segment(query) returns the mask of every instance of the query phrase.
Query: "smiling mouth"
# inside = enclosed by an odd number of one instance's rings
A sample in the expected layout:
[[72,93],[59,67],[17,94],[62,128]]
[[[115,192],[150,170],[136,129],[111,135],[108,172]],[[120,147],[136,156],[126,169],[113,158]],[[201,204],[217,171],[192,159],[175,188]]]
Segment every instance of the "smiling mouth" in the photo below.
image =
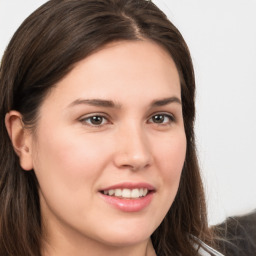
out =
[[108,196],[121,198],[126,199],[137,199],[142,198],[146,196],[153,191],[146,188],[135,188],[133,189],[126,188],[122,189],[112,189],[100,191],[103,194]]

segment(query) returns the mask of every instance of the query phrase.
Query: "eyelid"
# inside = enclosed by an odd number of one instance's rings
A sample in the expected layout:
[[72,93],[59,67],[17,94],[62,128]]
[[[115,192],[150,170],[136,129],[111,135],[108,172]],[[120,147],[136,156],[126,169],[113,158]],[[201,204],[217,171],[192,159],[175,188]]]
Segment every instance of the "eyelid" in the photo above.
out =
[[[80,122],[84,125],[90,126],[94,128],[99,128],[107,124],[110,124],[111,123],[110,118],[107,114],[98,112],[99,113],[92,113],[81,116],[78,120]],[[98,124],[91,124],[87,122],[85,122],[91,118],[93,117],[100,117],[106,120],[108,122],[106,122],[102,124],[96,125]]]
[[[153,117],[158,115],[162,115],[169,118],[170,120],[170,122],[168,123],[155,123],[153,124],[162,125],[167,125],[176,121],[176,119],[174,115],[174,114],[167,112],[156,112],[152,114],[151,114],[149,118],[148,119],[148,123],[149,121],[149,120],[153,118]],[[149,122],[152,123],[154,122]]]

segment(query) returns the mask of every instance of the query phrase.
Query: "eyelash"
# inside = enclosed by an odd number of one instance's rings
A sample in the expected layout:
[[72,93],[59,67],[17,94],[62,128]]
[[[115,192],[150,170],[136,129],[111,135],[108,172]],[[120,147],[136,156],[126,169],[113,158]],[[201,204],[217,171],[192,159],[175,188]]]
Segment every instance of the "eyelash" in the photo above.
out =
[[[81,118],[79,121],[84,124],[90,126],[94,127],[99,128],[108,123],[111,123],[107,117],[101,114],[96,114],[86,117]],[[94,119],[96,118],[100,118],[101,120],[105,120],[105,123],[95,124],[92,123],[93,117]]]
[[[157,125],[169,125],[174,122],[175,122],[175,118],[172,114],[162,113],[157,113],[153,115],[150,118],[148,122],[153,123]],[[155,117],[159,117],[162,118],[160,119],[165,118],[163,119],[165,122],[160,123],[151,121],[150,120],[151,120]],[[166,117],[168,120],[166,121]]]
[[[108,120],[110,119],[102,114],[95,114],[90,116],[81,118],[79,121],[85,125],[91,126],[97,128],[99,128],[107,124],[112,123]],[[161,126],[165,125],[169,125],[174,122],[175,122],[175,118],[172,114],[162,113],[158,113],[154,114],[149,118],[147,122],[150,123],[152,123]],[[103,123],[97,124],[93,123],[93,119],[95,119],[98,118],[102,121],[104,121]],[[157,118],[156,117],[160,118],[163,122],[155,122],[154,123],[153,118]],[[165,120],[168,119],[167,121]]]

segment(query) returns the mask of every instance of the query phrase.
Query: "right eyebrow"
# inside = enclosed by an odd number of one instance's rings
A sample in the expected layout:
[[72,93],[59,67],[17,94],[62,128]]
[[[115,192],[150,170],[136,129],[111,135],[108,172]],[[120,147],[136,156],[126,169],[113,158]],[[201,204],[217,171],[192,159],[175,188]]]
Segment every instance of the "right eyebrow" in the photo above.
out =
[[72,107],[78,105],[84,105],[82,104],[93,106],[101,107],[116,108],[121,108],[121,105],[119,104],[117,104],[110,100],[96,99],[78,99],[74,101],[67,107]]

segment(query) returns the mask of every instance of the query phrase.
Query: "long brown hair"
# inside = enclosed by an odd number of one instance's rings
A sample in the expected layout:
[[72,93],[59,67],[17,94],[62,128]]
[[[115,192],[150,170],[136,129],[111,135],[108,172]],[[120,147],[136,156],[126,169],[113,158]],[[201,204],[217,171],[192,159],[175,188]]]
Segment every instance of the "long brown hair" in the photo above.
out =
[[204,193],[197,161],[194,137],[194,126],[195,108],[194,104],[195,86],[193,67],[189,51],[183,38],[177,29],[167,18],[151,1],[143,0],[51,0],[42,6],[26,19],[14,35],[7,48],[3,57],[0,72],[0,198],[0,255],[40,256],[42,235],[40,210],[37,179],[33,171],[27,172],[21,169],[18,158],[13,149],[4,124],[5,114],[13,109],[19,111],[23,117],[23,122],[33,128],[36,123],[38,111],[40,105],[51,88],[71,70],[75,64],[108,43],[119,40],[151,40],[157,43],[167,50],[174,61],[179,72],[181,83],[181,92],[187,147],[186,157],[176,198],[161,224],[152,235],[152,242],[157,254],[162,256],[179,255],[195,255],[196,251],[191,241],[196,237],[207,243],[211,243],[211,235],[208,229]]

